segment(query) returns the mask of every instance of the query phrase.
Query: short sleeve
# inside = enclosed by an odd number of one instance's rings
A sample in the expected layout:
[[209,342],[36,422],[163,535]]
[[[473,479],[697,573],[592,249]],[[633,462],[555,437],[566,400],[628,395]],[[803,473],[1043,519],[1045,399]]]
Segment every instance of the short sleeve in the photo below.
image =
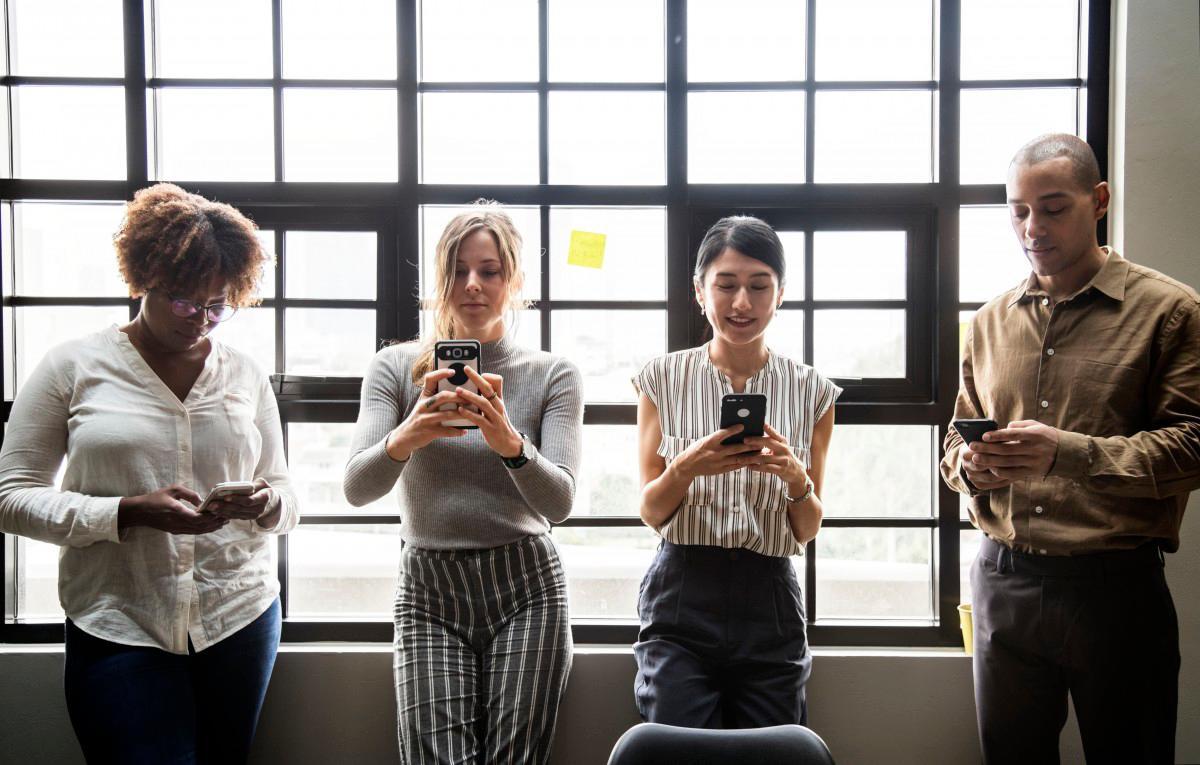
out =
[[815,393],[813,399],[814,403],[813,412],[813,423],[819,422],[844,391],[843,389],[824,376],[813,370],[813,382]]
[[660,359],[653,359],[644,366],[631,380],[636,391],[640,394],[644,393],[656,407],[660,408],[661,368]]

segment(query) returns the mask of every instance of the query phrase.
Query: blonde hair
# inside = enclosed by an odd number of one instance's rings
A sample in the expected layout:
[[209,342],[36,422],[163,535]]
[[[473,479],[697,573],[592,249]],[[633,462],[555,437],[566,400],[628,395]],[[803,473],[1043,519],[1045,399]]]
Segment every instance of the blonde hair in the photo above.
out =
[[439,340],[456,339],[453,314],[451,309],[457,259],[462,242],[479,231],[488,231],[495,241],[500,255],[501,271],[507,287],[507,309],[515,313],[528,305],[520,296],[523,285],[523,274],[520,257],[522,238],[515,225],[499,203],[489,200],[480,199],[475,202],[471,209],[454,217],[444,229],[435,250],[433,281],[437,291],[432,300],[434,316],[432,331],[421,339],[421,348],[412,372],[413,383],[420,384],[425,374],[434,369],[433,346]]

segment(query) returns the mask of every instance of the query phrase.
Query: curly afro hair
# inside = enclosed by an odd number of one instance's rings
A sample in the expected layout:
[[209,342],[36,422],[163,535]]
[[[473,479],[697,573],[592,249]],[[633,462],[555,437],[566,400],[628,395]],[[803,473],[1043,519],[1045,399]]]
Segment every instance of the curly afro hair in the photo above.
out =
[[151,289],[160,288],[175,294],[188,294],[217,274],[228,283],[228,303],[241,307],[259,302],[256,291],[266,265],[272,261],[257,239],[257,225],[232,206],[210,201],[167,182],[136,191],[133,201],[127,204],[121,225],[114,238],[120,271],[133,296],[141,296]]

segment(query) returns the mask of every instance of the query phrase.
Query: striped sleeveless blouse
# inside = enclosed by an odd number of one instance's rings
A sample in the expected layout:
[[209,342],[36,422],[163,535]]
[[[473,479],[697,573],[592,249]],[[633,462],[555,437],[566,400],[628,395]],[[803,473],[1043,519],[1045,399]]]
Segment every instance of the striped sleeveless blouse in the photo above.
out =
[[[787,518],[786,483],[776,476],[742,468],[728,473],[694,479],[680,508],[657,532],[670,543],[742,548],[768,556],[789,556],[803,552],[791,531]],[[711,363],[707,345],[672,353],[652,359],[633,379],[634,386],[657,406],[663,438],[656,452],[669,463],[693,443],[719,430],[721,396],[735,393],[728,379]],[[807,466],[811,466],[810,450],[814,426],[841,394],[842,389],[810,367],[770,352],[766,365],[747,381],[743,393],[762,393],[767,397],[766,422],[787,438],[795,455]]]

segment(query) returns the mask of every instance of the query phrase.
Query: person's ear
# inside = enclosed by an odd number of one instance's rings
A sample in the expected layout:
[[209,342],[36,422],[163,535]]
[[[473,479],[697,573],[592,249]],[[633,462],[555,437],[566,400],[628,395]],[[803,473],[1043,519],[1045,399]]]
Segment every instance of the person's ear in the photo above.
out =
[[1094,217],[1098,221],[1105,216],[1111,202],[1111,190],[1107,182],[1102,181],[1093,188],[1093,194]]

